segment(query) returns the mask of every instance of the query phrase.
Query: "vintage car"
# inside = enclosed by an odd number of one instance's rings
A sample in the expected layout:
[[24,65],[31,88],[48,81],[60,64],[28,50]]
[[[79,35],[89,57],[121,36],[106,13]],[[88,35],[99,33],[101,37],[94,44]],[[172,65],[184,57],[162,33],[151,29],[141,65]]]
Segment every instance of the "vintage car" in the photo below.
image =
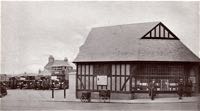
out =
[[7,95],[7,90],[6,85],[2,82],[0,82],[0,97],[2,97],[6,95]]

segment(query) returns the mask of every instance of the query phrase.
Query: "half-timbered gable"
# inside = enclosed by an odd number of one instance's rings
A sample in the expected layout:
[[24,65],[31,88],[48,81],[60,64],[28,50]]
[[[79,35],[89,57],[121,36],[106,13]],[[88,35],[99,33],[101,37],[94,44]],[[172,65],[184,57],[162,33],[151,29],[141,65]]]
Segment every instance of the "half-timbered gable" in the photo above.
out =
[[158,24],[147,33],[141,38],[144,39],[174,39],[179,40],[176,36],[176,35],[171,32],[165,25],[160,22],[159,24]]

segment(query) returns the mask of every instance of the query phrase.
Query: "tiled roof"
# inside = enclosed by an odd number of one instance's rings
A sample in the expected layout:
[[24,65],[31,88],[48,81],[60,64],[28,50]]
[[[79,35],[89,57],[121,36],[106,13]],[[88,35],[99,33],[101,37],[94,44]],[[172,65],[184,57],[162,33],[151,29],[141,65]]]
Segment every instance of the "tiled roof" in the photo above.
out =
[[46,63],[48,64],[44,67],[47,69],[50,67],[59,66],[71,66],[67,61],[61,60],[54,60],[54,62],[52,62]]
[[143,23],[131,24],[112,26],[93,28],[89,34],[84,44],[80,48],[79,53],[74,61],[75,62],[91,62],[112,61],[168,61],[191,62],[199,62],[199,58],[193,53],[179,40],[157,39],[141,39],[142,37],[154,27],[160,23],[161,22],[149,22],[147,23]]

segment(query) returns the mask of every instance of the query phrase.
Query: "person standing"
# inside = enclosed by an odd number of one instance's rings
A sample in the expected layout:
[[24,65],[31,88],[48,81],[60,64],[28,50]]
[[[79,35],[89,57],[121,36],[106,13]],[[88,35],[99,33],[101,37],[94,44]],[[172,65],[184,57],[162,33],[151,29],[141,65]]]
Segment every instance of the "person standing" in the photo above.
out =
[[182,99],[184,88],[184,86],[183,79],[180,79],[178,83],[178,90],[177,91],[179,92],[177,92],[179,96],[179,99]]
[[155,80],[152,80],[152,82],[150,82],[148,88],[149,86],[149,95],[151,98],[151,100],[154,100],[154,96],[156,95],[156,89]]
[[20,89],[24,88],[23,87],[23,82],[20,82]]
[[187,97],[191,97],[192,89],[192,81],[189,79],[186,84],[186,91],[185,89],[186,95]]

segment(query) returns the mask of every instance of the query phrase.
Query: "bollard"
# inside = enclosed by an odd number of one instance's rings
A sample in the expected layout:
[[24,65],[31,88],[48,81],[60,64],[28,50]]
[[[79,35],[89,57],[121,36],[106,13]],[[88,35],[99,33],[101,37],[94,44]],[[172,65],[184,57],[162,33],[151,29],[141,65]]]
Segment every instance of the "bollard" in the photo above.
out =
[[64,98],[66,98],[66,88],[64,86]]
[[54,98],[54,88],[52,88],[52,98]]

